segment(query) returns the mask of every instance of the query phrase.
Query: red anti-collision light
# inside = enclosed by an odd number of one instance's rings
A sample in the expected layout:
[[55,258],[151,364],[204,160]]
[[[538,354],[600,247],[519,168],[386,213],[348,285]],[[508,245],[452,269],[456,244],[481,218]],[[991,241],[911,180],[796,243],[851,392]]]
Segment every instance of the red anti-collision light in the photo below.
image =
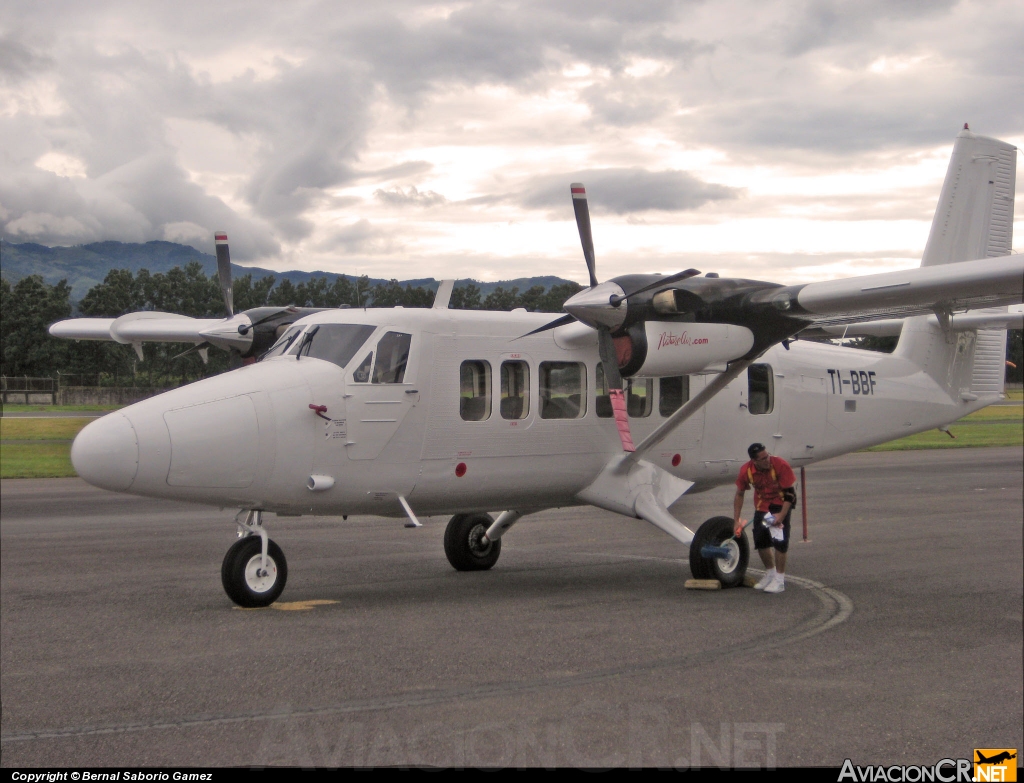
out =
[[673,467],[678,467],[681,462],[681,455],[677,453],[672,458],[671,463]]
[[461,478],[466,474],[467,470],[467,464],[459,462],[455,469],[455,475]]

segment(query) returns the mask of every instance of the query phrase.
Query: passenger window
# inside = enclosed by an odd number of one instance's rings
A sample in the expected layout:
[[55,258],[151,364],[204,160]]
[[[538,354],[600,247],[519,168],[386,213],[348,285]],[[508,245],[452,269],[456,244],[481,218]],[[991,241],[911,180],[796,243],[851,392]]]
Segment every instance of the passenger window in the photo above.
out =
[[653,406],[653,379],[626,379],[626,390],[627,412],[630,417],[639,418],[650,416]]
[[501,368],[500,413],[502,418],[511,420],[524,419],[529,415],[529,368],[527,363],[522,361],[507,361],[502,363]]
[[571,362],[541,362],[539,370],[539,392],[541,408],[541,417],[545,419],[574,419],[583,416],[586,411],[585,401],[586,397],[585,365]]
[[301,355],[324,360],[334,363],[343,368],[347,365],[376,327],[369,325],[319,324],[307,339],[302,348]]
[[353,381],[360,383],[364,383],[369,382],[373,356],[373,352],[369,352],[365,358],[353,373]]
[[748,369],[748,409],[751,414],[767,414],[773,411],[773,375],[771,366],[766,364],[752,364]]
[[[653,379],[626,379],[625,397],[627,402],[627,412],[630,417],[645,417],[651,415],[653,404]],[[603,364],[599,362],[597,366],[595,383],[596,387],[595,404],[595,410],[598,417],[609,418],[613,417],[613,412],[603,368]]]
[[482,421],[490,418],[491,408],[491,372],[489,363],[485,361],[464,361],[461,366],[460,373],[460,416],[467,421]]
[[661,416],[668,417],[689,400],[690,391],[689,386],[689,376],[677,376],[673,377],[666,377],[659,379],[659,412]]
[[411,335],[405,333],[387,332],[379,341],[377,347],[377,358],[372,377],[372,383],[378,384],[403,383],[408,361],[411,339]]
[[597,416],[603,418],[610,418],[614,415],[608,391],[607,384],[603,368],[603,363],[599,362],[596,367],[595,388],[595,411]]

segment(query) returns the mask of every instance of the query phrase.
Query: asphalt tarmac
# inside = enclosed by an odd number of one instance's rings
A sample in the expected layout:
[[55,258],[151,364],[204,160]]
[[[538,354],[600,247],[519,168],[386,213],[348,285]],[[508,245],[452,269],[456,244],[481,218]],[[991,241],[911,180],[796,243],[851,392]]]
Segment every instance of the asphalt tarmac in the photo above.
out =
[[[853,454],[807,469],[810,542],[792,544],[787,590],[771,597],[749,589],[696,591],[683,588],[690,575],[683,549],[650,525],[589,508],[558,509],[524,519],[506,536],[500,561],[490,573],[456,573],[442,554],[443,518],[411,531],[390,518],[273,518],[266,522],[289,560],[289,583],[277,609],[239,610],[224,596],[219,580],[220,559],[234,539],[233,512],[103,493],[76,479],[3,481],[0,491],[0,762],[4,767],[96,765],[232,765],[651,766],[676,767],[874,764],[933,764],[945,757],[970,757],[974,747],[1024,749],[1022,500],[1023,450],[1011,448]],[[728,487],[684,499],[672,509],[687,523],[732,511]]]

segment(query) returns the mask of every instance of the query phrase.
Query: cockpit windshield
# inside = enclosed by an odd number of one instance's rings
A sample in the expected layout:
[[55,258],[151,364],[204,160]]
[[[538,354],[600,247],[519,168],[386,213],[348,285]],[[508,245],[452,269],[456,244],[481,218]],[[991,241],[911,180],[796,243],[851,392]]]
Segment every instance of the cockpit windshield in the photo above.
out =
[[371,325],[329,324],[313,325],[303,337],[297,352],[298,358],[309,357],[325,360],[344,368],[376,327]]
[[277,356],[283,355],[292,345],[296,338],[304,328],[303,326],[292,326],[283,333],[277,341],[266,353],[262,355],[261,360],[265,360]]

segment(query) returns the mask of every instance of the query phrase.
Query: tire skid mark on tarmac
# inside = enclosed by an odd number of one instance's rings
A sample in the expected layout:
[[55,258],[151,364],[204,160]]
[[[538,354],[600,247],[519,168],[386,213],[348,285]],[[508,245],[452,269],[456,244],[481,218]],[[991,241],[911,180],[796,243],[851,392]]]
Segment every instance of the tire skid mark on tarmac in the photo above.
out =
[[[738,645],[709,650],[700,650],[678,656],[641,663],[602,669],[587,673],[551,678],[543,678],[507,683],[489,683],[462,688],[448,689],[345,702],[335,705],[283,711],[197,716],[176,720],[143,722],[104,726],[81,727],[25,732],[0,736],[0,743],[9,743],[162,730],[342,715],[402,708],[430,706],[449,702],[521,695],[555,689],[592,685],[616,678],[634,676],[671,668],[706,665],[708,660],[777,648],[807,639],[838,626],[849,618],[854,608],[852,600],[840,591],[806,578],[787,576],[787,581],[809,591],[820,603],[814,616],[788,630],[755,638]],[[627,555],[592,554],[593,557],[612,557],[683,562],[677,559]]]

